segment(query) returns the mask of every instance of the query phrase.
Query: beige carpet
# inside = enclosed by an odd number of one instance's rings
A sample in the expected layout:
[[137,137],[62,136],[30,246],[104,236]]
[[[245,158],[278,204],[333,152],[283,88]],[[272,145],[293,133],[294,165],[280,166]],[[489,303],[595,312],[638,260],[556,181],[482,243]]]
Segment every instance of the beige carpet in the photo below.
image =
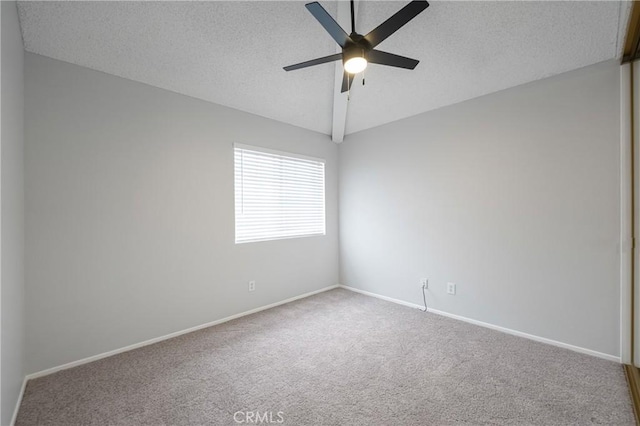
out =
[[306,299],[29,382],[16,425],[212,425],[263,424],[308,425],[452,425],[456,424],[527,425],[633,425],[634,419],[623,372],[618,364],[505,334],[343,290],[333,290]]

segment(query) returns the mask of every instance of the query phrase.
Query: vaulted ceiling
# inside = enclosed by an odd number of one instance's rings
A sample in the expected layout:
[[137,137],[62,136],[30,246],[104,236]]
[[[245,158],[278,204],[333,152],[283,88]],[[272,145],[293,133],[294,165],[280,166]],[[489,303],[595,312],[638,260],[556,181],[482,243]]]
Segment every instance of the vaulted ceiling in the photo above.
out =
[[[348,101],[335,85],[336,65],[331,63],[292,72],[283,72],[283,66],[335,53],[336,44],[306,9],[303,2],[293,1],[126,2],[24,1],[18,4],[25,47],[28,51],[148,84],[330,135],[340,126],[348,134],[465,100],[620,56],[631,2],[530,1],[433,1],[429,8],[380,45],[379,49],[421,60],[414,71],[371,65],[366,70],[366,86],[357,76]],[[406,2],[359,1],[357,5],[356,30],[364,35],[401,8]],[[345,9],[334,2],[320,1],[332,16]],[[338,102],[347,106],[339,111]],[[338,22],[345,22],[343,12]]]

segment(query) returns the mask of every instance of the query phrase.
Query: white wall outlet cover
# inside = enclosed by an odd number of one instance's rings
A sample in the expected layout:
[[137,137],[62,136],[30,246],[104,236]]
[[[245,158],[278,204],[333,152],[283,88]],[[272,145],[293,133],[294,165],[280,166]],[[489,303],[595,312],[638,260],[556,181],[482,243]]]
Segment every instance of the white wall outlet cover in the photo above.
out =
[[254,281],[249,281],[248,285],[248,289],[250,292],[255,290],[255,288],[256,282]]
[[453,283],[447,283],[447,292],[448,294],[455,295],[456,293],[456,285]]
[[420,286],[426,288],[428,288],[428,279],[426,278],[422,278],[420,281]]

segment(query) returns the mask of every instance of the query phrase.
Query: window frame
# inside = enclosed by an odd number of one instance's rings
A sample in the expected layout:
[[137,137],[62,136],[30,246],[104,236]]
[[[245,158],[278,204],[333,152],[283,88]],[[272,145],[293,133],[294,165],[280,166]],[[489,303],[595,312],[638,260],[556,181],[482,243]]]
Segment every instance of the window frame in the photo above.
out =
[[[234,241],[236,245],[241,244],[254,243],[302,238],[326,236],[326,222],[327,218],[326,211],[326,161],[325,159],[302,154],[284,151],[258,146],[239,143],[234,143],[233,146],[234,196]],[[259,154],[264,154],[282,157],[294,160],[304,160],[322,164],[322,232],[318,232],[292,235],[283,235],[265,238],[238,240],[238,200],[237,198],[238,192],[236,176],[237,175],[236,164],[236,150],[249,151]],[[243,188],[242,193],[244,194]]]

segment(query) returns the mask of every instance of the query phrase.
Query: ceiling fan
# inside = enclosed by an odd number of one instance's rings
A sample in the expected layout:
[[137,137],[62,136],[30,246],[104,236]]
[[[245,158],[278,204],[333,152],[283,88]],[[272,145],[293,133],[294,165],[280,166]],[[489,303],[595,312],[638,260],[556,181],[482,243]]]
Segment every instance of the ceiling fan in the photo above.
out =
[[379,44],[411,20],[430,5],[426,0],[414,0],[366,35],[357,34],[355,30],[354,1],[351,0],[351,34],[348,35],[318,2],[307,3],[305,6],[337,43],[342,48],[343,52],[284,67],[285,72],[339,60],[343,61],[344,71],[341,92],[345,92],[349,90],[355,74],[363,71],[369,62],[377,64],[408,69],[414,69],[420,61],[417,60],[373,49]]

